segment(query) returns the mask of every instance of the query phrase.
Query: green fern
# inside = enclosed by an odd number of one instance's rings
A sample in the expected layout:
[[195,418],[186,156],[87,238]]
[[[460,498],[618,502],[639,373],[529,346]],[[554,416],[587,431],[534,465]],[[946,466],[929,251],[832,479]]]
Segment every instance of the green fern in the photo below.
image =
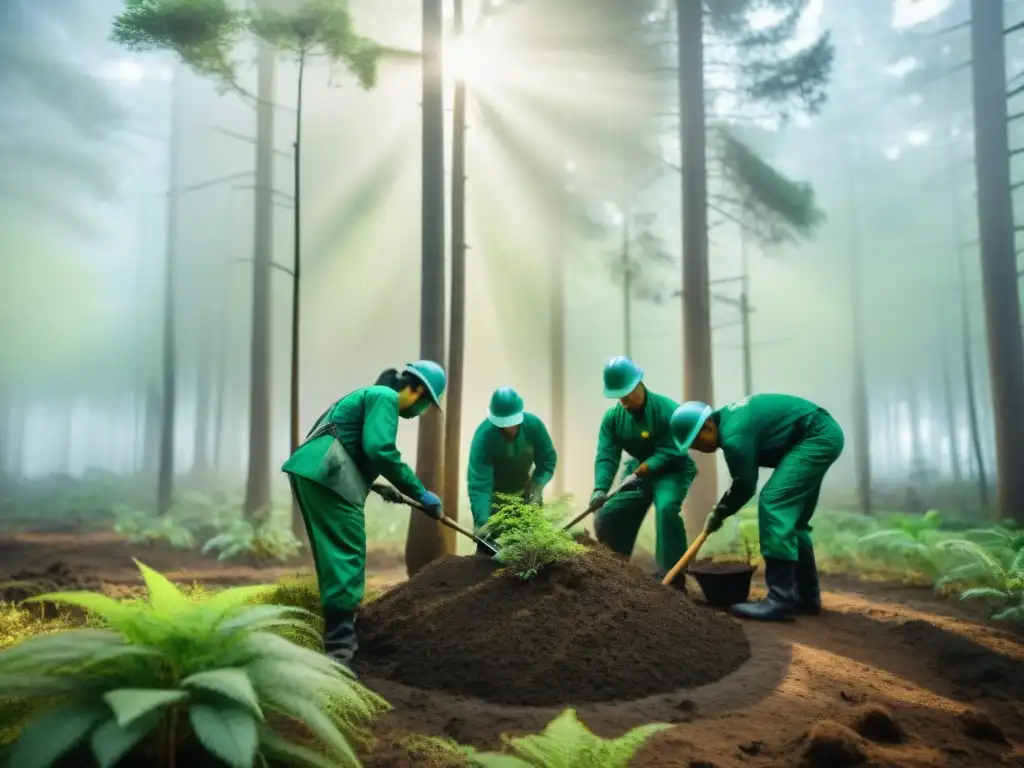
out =
[[470,762],[480,768],[626,768],[642,745],[654,734],[671,727],[666,724],[651,724],[638,727],[615,739],[603,739],[595,735],[578,718],[574,709],[567,709],[545,727],[542,733],[516,738],[504,737],[504,741],[514,755],[498,753],[475,753],[470,758]]
[[586,551],[585,547],[574,541],[571,535],[560,527],[561,511],[528,504],[521,497],[498,494],[498,509],[481,529],[481,535],[494,540],[499,549],[494,558],[524,580],[532,579],[545,566],[582,556]]
[[280,606],[251,604],[268,590],[267,586],[238,587],[190,599],[165,577],[138,562],[148,590],[148,600],[123,602],[91,592],[55,593],[34,598],[83,608],[101,619],[105,628],[72,630],[28,639],[0,653],[0,690],[7,701],[15,700],[28,714],[6,756],[9,765],[25,768],[46,768],[65,755],[87,748],[101,768],[110,768],[137,748],[156,747],[155,765],[175,766],[178,749],[190,734],[210,754],[230,766],[249,768],[277,758],[296,766],[359,766],[349,740],[387,704],[358,684],[347,670],[323,655],[288,642],[278,634],[282,630],[314,632],[306,622],[307,612]]
[[251,520],[238,519],[230,521],[225,530],[207,541],[203,548],[203,554],[219,551],[218,560],[222,562],[239,558],[250,558],[261,564],[272,562],[284,562],[295,557],[301,549],[301,543],[294,535],[291,530],[277,523],[269,510]]

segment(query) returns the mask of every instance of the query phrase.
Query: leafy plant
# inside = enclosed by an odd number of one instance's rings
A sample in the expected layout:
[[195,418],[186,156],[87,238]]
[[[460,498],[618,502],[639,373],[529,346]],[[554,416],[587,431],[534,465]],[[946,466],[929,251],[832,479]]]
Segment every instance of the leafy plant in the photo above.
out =
[[145,512],[122,506],[114,508],[115,516],[114,531],[127,537],[132,544],[149,545],[159,542],[165,542],[176,548],[191,549],[195,547],[195,538],[191,530],[179,520],[169,515],[158,517]]
[[959,598],[966,600],[979,600],[987,602],[995,608],[992,618],[998,620],[1024,621],[1024,548],[1015,551],[1007,545],[988,548],[966,538],[949,540],[936,545],[936,549],[947,554],[958,564],[942,576],[936,583],[936,590],[943,591],[951,587],[973,586],[962,591]]
[[642,745],[654,734],[672,726],[665,724],[650,724],[635,728],[616,739],[602,739],[591,732],[578,718],[574,709],[567,709],[545,727],[542,733],[516,738],[503,737],[505,744],[516,754],[488,753],[475,753],[470,758],[470,762],[480,768],[626,768]]
[[937,573],[939,566],[934,557],[934,546],[945,534],[941,532],[942,516],[938,510],[931,510],[920,516],[908,515],[894,515],[887,521],[884,528],[861,537],[858,541],[858,549],[866,556],[890,568],[901,571],[913,571],[931,576]]
[[481,535],[493,539],[499,548],[495,559],[512,570],[520,578],[526,580],[533,579],[544,566],[578,557],[586,553],[586,548],[574,541],[570,533],[563,531],[559,524],[562,514],[559,510],[528,504],[521,497],[498,494],[498,509],[481,529]]
[[31,638],[0,653],[0,689],[5,700],[17,699],[26,714],[17,739],[9,748],[8,765],[45,768],[64,756],[88,749],[101,768],[113,766],[137,748],[153,750],[153,765],[174,766],[183,746],[194,743],[229,766],[248,768],[272,758],[298,766],[359,766],[348,740],[387,704],[355,682],[348,670],[321,654],[297,646],[276,633],[283,629],[312,631],[306,623],[307,613],[295,608],[251,603],[267,590],[266,585],[227,589],[208,597],[190,599],[162,575],[138,562],[148,590],[148,600],[122,602],[101,594],[86,592],[57,593],[34,598],[78,606],[101,618],[106,628],[73,630]]
[[223,532],[207,541],[203,549],[204,555],[219,550],[218,561],[224,561],[241,557],[249,557],[261,564],[275,561],[284,562],[296,556],[302,547],[301,543],[294,535],[290,529],[276,523],[270,510],[249,520],[240,519],[231,521]]

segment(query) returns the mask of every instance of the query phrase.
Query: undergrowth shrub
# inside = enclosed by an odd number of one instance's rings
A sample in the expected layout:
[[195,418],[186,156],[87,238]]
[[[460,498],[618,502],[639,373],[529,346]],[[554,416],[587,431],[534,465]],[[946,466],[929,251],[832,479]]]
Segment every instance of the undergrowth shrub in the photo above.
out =
[[84,765],[78,755],[87,749],[101,768],[108,768],[130,753],[142,749],[153,765],[173,767],[182,749],[193,743],[228,765],[247,768],[273,760],[293,766],[359,766],[349,741],[360,738],[368,721],[388,707],[384,701],[358,684],[347,670],[320,653],[296,645],[278,634],[282,629],[317,634],[308,624],[308,613],[298,608],[253,603],[268,592],[268,586],[237,587],[189,598],[162,575],[139,563],[148,591],[148,600],[119,601],[96,592],[57,593],[33,598],[79,607],[98,615],[105,627],[63,631],[29,638],[0,652],[0,697],[20,703],[20,716],[0,705],[0,728],[17,728],[19,734],[6,753],[6,764],[23,768],[45,768],[69,753]]
[[574,709],[567,709],[547,725],[541,733],[515,738],[503,737],[506,747],[514,754],[494,753],[474,753],[469,757],[470,763],[481,768],[627,768],[641,746],[654,734],[672,727],[667,724],[650,724],[635,728],[615,739],[603,739],[594,734],[578,718]]
[[293,558],[299,553],[302,545],[289,528],[277,521],[271,511],[268,510],[250,519],[236,519],[229,522],[222,532],[207,541],[203,548],[203,555],[219,551],[218,560],[223,562],[234,559],[243,558],[254,560],[258,564],[266,564],[272,562],[283,562]]
[[520,497],[498,494],[498,509],[481,529],[481,535],[494,541],[499,549],[494,558],[523,580],[533,579],[544,566],[580,557],[586,552],[586,548],[574,541],[570,533],[561,529],[560,523],[563,513],[557,508],[547,509],[541,506],[529,504]]

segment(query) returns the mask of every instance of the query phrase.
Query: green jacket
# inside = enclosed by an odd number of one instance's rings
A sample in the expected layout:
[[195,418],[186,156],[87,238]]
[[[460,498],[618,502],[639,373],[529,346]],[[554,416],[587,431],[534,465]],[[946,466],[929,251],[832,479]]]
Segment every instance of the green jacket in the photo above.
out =
[[310,435],[322,427],[332,432],[308,440],[294,452],[282,467],[283,471],[309,479],[334,491],[351,503],[363,505],[369,490],[369,486],[378,476],[382,476],[401,492],[416,500],[426,491],[413,471],[403,460],[396,446],[396,440],[399,421],[398,394],[390,387],[372,386],[357,390],[337,401],[315,426]]
[[688,455],[680,452],[670,431],[669,424],[671,416],[678,406],[674,400],[647,390],[647,400],[642,410],[634,414],[618,403],[607,411],[601,422],[595,461],[595,476],[594,489],[608,492],[618,472],[623,450],[634,459],[627,464],[630,473],[641,463],[647,463],[649,477],[653,478],[666,473],[680,471],[689,475],[691,480],[696,473],[696,464]]
[[803,437],[809,419],[823,410],[817,404],[793,395],[764,393],[750,396],[732,403],[716,411],[712,417],[718,420],[719,442],[732,478],[731,486],[719,502],[718,509],[723,516],[728,516],[738,511],[751,499],[756,491],[760,467],[775,468],[781,460]]
[[557,465],[557,454],[545,425],[536,415],[526,412],[516,439],[510,441],[504,437],[499,429],[486,420],[477,428],[470,447],[468,477],[468,490],[471,510],[475,527],[480,528],[490,517],[495,493],[515,494],[524,492],[528,482],[539,488],[546,486],[552,478]]

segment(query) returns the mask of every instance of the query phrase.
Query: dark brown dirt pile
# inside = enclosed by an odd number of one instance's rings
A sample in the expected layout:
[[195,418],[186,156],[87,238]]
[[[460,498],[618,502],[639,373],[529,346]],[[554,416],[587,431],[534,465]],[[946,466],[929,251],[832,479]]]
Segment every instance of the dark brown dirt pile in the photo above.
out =
[[392,680],[416,688],[469,695],[501,704],[537,706],[632,699],[710,683],[734,671],[750,657],[750,648],[741,625],[722,615],[696,606],[676,590],[666,588],[634,566],[602,549],[594,549],[578,561],[548,568],[533,581],[523,582],[513,575],[497,573],[495,564],[482,557],[448,558],[435,563],[368,606],[360,618],[361,651],[355,662],[360,674]]

